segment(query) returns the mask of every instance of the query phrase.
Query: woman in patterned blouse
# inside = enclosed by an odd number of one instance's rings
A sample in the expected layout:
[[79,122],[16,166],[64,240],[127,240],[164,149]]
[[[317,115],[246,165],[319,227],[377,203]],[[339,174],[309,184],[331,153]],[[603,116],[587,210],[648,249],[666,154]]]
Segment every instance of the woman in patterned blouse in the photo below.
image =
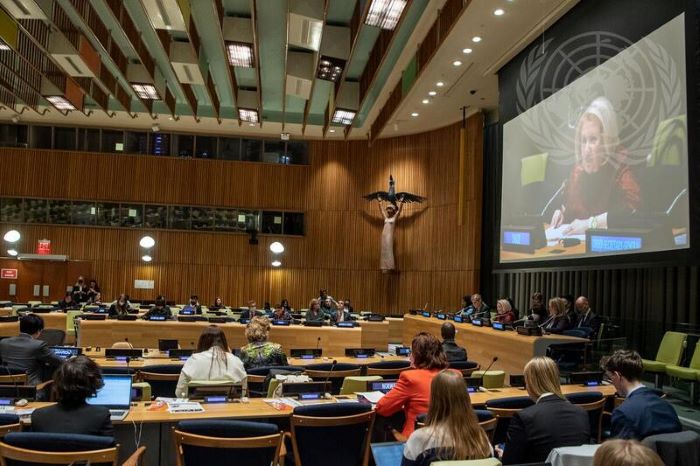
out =
[[282,350],[281,345],[267,341],[270,325],[269,319],[265,317],[254,317],[246,327],[245,334],[250,343],[242,348],[240,356],[246,370],[257,367],[276,366],[288,365],[286,356]]

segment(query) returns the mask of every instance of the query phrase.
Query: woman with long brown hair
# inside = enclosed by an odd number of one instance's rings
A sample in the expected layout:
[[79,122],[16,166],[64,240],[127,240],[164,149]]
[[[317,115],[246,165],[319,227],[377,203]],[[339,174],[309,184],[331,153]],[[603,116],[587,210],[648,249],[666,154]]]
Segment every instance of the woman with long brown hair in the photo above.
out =
[[243,364],[240,359],[232,354],[228,345],[225,334],[222,329],[213,325],[204,328],[199,338],[195,353],[186,361],[181,371],[176,390],[176,397],[188,397],[188,386],[191,381],[229,381],[233,383],[242,383],[246,393],[246,374]]
[[379,416],[388,417],[404,409],[406,419],[401,434],[405,439],[413,432],[416,415],[427,412],[430,398],[430,389],[432,380],[437,374],[448,366],[447,359],[440,342],[434,335],[422,331],[414,337],[411,347],[411,369],[401,372],[399,379],[394,388],[390,391],[377,403],[376,411]]
[[473,410],[465,382],[460,373],[443,369],[431,382],[430,406],[425,427],[414,431],[405,445],[402,466],[410,466],[431,461],[467,460],[483,459],[494,455],[487,434],[479,425],[477,417]]

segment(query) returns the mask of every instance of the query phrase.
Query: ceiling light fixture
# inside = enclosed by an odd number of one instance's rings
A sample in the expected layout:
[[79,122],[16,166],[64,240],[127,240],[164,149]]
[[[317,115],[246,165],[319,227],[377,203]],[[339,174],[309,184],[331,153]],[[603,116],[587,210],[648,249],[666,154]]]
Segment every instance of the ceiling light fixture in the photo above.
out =
[[493,14],[496,16],[500,16],[504,15],[505,11],[503,9],[499,8],[495,10],[494,10]]
[[142,261],[147,262],[151,262],[153,257],[147,254],[142,256]]
[[365,22],[366,25],[378,27],[382,29],[391,30],[395,29],[399,21],[407,3],[407,0],[372,0]]
[[244,121],[251,123],[259,123],[259,115],[257,110],[253,109],[239,108],[239,118]]
[[0,41],[0,51],[7,51],[11,50],[11,48],[8,44],[1,40]]
[[331,122],[333,123],[345,125],[351,125],[357,112],[353,110],[337,108],[334,112]]
[[238,42],[227,42],[226,47],[230,66],[234,66],[248,68],[253,68],[255,65],[253,45],[248,43]]
[[474,43],[478,43],[482,41],[482,38],[479,36],[474,36],[472,39],[472,40]]
[[331,133],[335,133],[335,129],[330,129],[329,132]]
[[433,90],[432,90],[428,92],[428,95],[431,96],[436,96],[437,94],[437,92]]
[[320,79],[335,82],[339,80],[345,66],[345,60],[332,57],[322,56],[319,61],[316,77]]
[[143,83],[131,83],[131,87],[140,99],[149,100],[160,100],[160,96],[157,90],[153,84]]
[[282,262],[278,260],[276,260],[271,263],[271,265],[274,267],[280,267],[282,264]]
[[285,249],[282,243],[277,241],[271,243],[269,247],[270,251],[274,253],[275,254],[281,254]]
[[145,236],[144,236],[140,239],[139,244],[142,248],[147,249],[151,248],[155,245],[155,241],[153,237],[147,235]]
[[452,62],[453,66],[458,67],[462,65],[462,62],[460,60],[456,60]]
[[415,117],[414,118],[419,116],[419,113],[415,112],[412,112],[411,115],[411,117]]
[[429,99],[423,99],[422,102],[424,104],[428,104],[430,102]]
[[46,100],[52,104],[56,109],[63,111],[71,111],[76,110],[76,107],[70,102],[62,96],[54,95],[52,96],[45,96]]
[[18,251],[15,249],[9,249],[8,248],[7,253],[9,256],[16,257],[18,255]]
[[21,235],[18,231],[13,229],[6,232],[4,236],[4,241],[8,242],[9,243],[15,243],[19,241],[21,237]]
[[438,81],[436,84],[437,87],[442,87],[444,86],[444,82],[442,81]]
[[465,54],[470,54],[474,51],[470,48],[466,48],[461,51]]

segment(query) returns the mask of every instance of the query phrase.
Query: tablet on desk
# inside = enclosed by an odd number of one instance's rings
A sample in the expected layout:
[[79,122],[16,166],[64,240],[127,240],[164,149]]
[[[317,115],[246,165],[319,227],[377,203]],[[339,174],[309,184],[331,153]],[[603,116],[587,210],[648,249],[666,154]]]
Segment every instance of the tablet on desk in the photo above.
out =
[[372,453],[376,466],[395,466],[401,464],[403,458],[404,442],[386,442],[384,443],[371,443],[371,447]]

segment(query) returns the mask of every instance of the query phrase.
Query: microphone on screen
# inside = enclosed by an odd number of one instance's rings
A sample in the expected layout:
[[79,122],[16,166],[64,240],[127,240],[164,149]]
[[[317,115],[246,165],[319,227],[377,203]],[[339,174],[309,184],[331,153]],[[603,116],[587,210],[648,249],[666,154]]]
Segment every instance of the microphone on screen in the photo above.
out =
[[540,214],[540,216],[544,216],[545,213],[550,206],[559,195],[565,188],[567,183],[567,180],[565,179],[560,187],[552,196],[545,205]]

